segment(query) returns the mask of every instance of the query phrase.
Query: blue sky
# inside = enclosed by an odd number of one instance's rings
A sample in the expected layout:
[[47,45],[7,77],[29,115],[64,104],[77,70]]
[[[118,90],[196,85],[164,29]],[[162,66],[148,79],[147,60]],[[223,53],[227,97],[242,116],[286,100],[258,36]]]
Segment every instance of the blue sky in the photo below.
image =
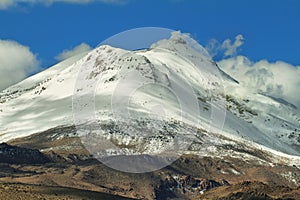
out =
[[[82,43],[95,47],[101,42],[110,36],[129,29],[141,27],[163,27],[190,33],[201,45],[206,46],[211,39],[216,39],[221,45],[224,40],[229,39],[234,42],[236,36],[241,34],[245,40],[236,53],[245,56],[255,62],[264,59],[273,62],[280,60],[296,66],[300,66],[300,28],[299,24],[300,18],[300,0],[242,0],[143,0],[87,0],[79,4],[77,0],[48,0],[48,4],[42,3],[47,1],[33,0],[0,0],[0,41],[12,40],[23,46],[29,47],[31,52],[35,55],[40,67],[47,67],[57,62],[56,58],[64,49],[71,49]],[[223,58],[221,54],[214,58],[218,60]]]
[[240,53],[249,57],[254,60],[267,59],[271,61],[282,60],[300,66],[300,28],[299,24],[300,18],[300,1],[294,0],[271,0],[246,0],[242,1],[234,0],[229,1],[215,0],[153,0],[129,0],[123,3],[104,3],[98,2],[82,4],[62,3],[54,3],[49,7],[42,4],[28,5],[23,4],[18,7],[13,7],[0,11],[0,38],[13,40],[30,47],[33,52],[37,54],[42,63],[46,65],[52,64],[54,57],[64,49],[73,47],[83,42],[95,46],[108,37],[128,29],[147,26],[158,26],[188,32],[204,46],[213,38],[222,41],[228,38],[234,39],[236,35],[241,34],[245,37],[245,42]]

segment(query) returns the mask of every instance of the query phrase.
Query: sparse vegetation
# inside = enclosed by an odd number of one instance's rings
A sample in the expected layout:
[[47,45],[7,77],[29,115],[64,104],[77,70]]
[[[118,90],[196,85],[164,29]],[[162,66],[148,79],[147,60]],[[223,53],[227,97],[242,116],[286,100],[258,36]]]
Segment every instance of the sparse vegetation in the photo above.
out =
[[[225,97],[227,104],[227,110],[237,109],[236,110],[238,111],[239,115],[244,115],[242,114],[248,113],[255,116],[258,116],[258,113],[252,109],[248,107],[244,104],[239,102],[233,97],[232,96],[227,94]],[[243,100],[244,102],[248,102],[249,100],[245,99],[247,100]]]

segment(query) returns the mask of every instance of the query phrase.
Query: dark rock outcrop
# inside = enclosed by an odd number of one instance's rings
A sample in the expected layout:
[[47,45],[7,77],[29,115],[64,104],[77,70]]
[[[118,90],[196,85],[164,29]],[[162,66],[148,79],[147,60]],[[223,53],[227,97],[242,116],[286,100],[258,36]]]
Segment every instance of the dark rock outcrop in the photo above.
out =
[[32,149],[23,148],[15,146],[12,146],[5,143],[1,143],[3,144],[0,144],[0,163],[17,164],[44,164],[50,162],[51,160],[46,156],[38,150]]
[[161,180],[159,186],[156,190],[156,199],[160,200],[176,198],[182,198],[192,196],[195,194],[198,194],[202,192],[210,190],[210,189],[230,184],[227,181],[223,179],[218,182],[218,181],[201,178],[189,176],[179,176],[175,175],[177,176],[169,176],[164,179],[166,180]]

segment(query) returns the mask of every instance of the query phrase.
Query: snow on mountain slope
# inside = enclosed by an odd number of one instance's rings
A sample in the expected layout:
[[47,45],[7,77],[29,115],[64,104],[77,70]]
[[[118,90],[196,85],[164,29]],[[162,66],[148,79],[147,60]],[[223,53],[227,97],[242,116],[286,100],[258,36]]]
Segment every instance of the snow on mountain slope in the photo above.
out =
[[76,68],[73,68],[73,63],[77,61],[87,54],[83,52],[83,54],[75,56],[60,63],[17,84],[5,90],[0,93],[0,132],[1,142],[7,141],[11,139],[25,136],[44,130],[61,125],[72,124],[72,105],[71,94],[72,96],[75,81],[74,78],[76,75]]
[[[300,155],[300,113],[298,109],[278,100],[268,96],[249,91],[228,75],[220,71],[203,48],[195,44],[186,35],[175,33],[170,39],[157,42],[150,49],[137,51],[128,51],[108,46],[100,46],[83,57],[79,56],[62,62],[5,90],[0,93],[0,141],[4,142],[12,139],[26,136],[58,126],[68,126],[73,124],[72,96],[75,94],[74,108],[76,113],[75,120],[77,125],[92,117],[85,111],[92,112],[95,104],[96,111],[95,120],[109,128],[102,130],[105,137],[110,140],[116,140],[120,146],[134,146],[141,142],[139,128],[125,130],[125,125],[132,123],[136,126],[149,126],[147,130],[157,137],[149,137],[143,142],[143,153],[154,152],[160,148],[168,148],[166,144],[175,139],[173,133],[184,135],[190,143],[194,140],[206,141],[209,145],[220,142],[218,136],[225,136],[237,141],[251,141],[270,151],[274,150],[293,155]],[[222,109],[226,109],[227,113],[223,130],[211,129],[211,121],[222,124]],[[90,95],[87,91],[95,91],[95,97]],[[118,123],[122,130],[116,129],[114,123]],[[203,135],[199,138],[197,131],[202,130]],[[222,108],[222,99],[227,101]],[[151,119],[151,124],[144,120]],[[141,149],[140,145],[135,149]]]

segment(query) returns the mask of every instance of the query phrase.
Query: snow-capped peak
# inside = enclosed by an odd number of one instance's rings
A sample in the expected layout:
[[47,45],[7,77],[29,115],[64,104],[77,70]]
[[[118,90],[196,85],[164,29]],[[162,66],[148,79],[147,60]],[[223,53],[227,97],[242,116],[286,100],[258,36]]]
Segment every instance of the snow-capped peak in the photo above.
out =
[[[188,36],[179,32],[174,32],[170,39],[158,41],[149,48],[141,51],[129,51],[108,46],[101,46],[88,53],[85,57],[80,56],[64,61],[9,88],[0,93],[0,141],[2,142],[25,136],[59,126],[70,126],[74,124],[73,117],[75,109],[75,123],[80,124],[85,122],[92,112],[97,123],[109,125],[115,119],[121,120],[123,126],[130,122],[140,126],[149,126],[148,130],[156,136],[143,143],[143,147],[138,145],[142,141],[135,135],[139,134],[138,128],[132,131],[133,135],[128,132],[114,128],[110,130],[103,129],[106,138],[115,141],[118,145],[139,147],[131,151],[141,150],[144,152],[159,151],[159,148],[166,149],[173,138],[172,134],[187,132],[187,141],[192,142],[191,137],[197,137],[194,129],[205,130],[212,143],[217,141],[209,135],[214,134],[226,136],[234,140],[247,140],[263,145],[270,149],[280,151],[288,154],[299,155],[300,135],[300,115],[294,109],[280,101],[260,94],[248,92],[243,93],[238,91],[247,91],[232,78],[218,68],[204,48]],[[227,114],[224,129],[215,132],[210,128],[214,111],[221,113],[222,109],[227,109]],[[169,131],[158,128],[156,122],[163,122]],[[143,125],[139,120],[145,118],[153,120],[151,126],[147,121]],[[226,104],[214,105],[220,99],[226,99]],[[222,118],[220,118],[218,123],[222,123]],[[240,89],[231,90],[232,87]],[[72,108],[72,96],[74,100]]]

